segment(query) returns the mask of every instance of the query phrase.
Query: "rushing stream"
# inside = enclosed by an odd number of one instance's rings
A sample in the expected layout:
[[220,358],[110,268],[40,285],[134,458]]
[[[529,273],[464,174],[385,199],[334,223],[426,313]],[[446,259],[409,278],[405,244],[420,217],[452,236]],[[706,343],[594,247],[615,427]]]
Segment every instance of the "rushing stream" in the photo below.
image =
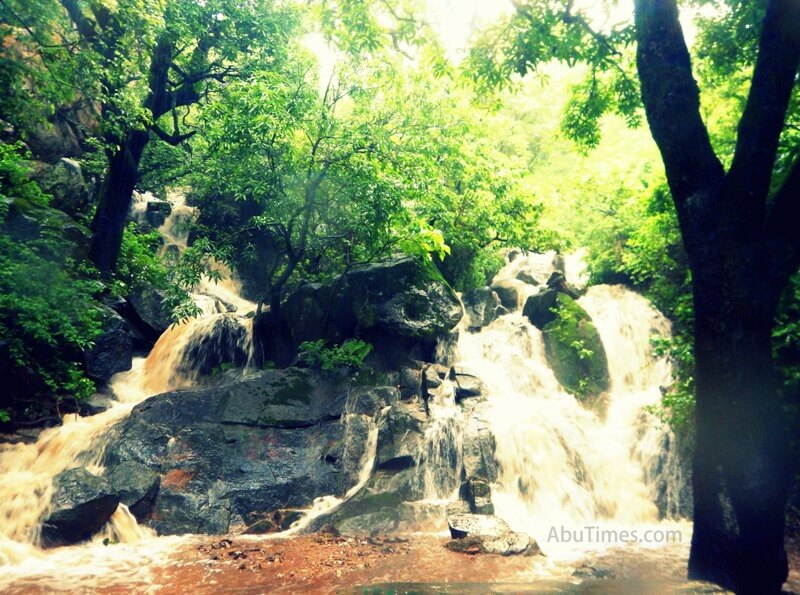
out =
[[[668,515],[677,513],[682,479],[676,453],[664,448],[674,442],[668,430],[645,410],[660,401],[660,387],[670,383],[670,368],[665,358],[654,358],[650,349],[653,335],[667,336],[670,331],[668,321],[651,307],[645,299],[620,286],[594,286],[579,301],[595,323],[608,356],[611,386],[597,410],[583,405],[561,387],[547,361],[541,332],[518,311],[501,317],[479,332],[463,334],[458,346],[463,364],[475,371],[489,385],[488,418],[497,442],[496,458],[501,470],[493,499],[498,514],[515,528],[533,534],[545,552],[581,549],[574,539],[567,543],[552,538],[551,531],[574,531],[586,527],[603,525],[630,529],[638,525],[659,523],[659,513],[656,503],[659,489],[665,492]],[[588,534],[583,545],[592,546]]]
[[[488,394],[482,412],[494,435],[499,476],[492,492],[496,513],[516,530],[532,534],[551,560],[569,560],[634,540],[636,551],[661,545],[645,539],[629,540],[619,532],[635,531],[640,539],[648,530],[674,528],[687,548],[691,525],[659,520],[679,513],[682,480],[672,435],[646,409],[660,400],[660,387],[670,384],[670,364],[652,354],[651,337],[670,335],[669,322],[642,297],[620,286],[595,286],[578,300],[596,325],[609,359],[610,387],[599,407],[585,406],[561,387],[546,359],[541,332],[516,309],[474,333],[462,328],[457,348],[459,361],[484,381]],[[135,358],[132,370],[116,375],[110,385],[117,399],[107,411],[90,417],[67,416],[62,426],[44,430],[34,444],[0,445],[0,589],[19,576],[32,583],[46,585],[54,581],[69,584],[68,577],[90,578],[112,572],[142,579],[151,563],[162,560],[186,538],[157,536],[149,529],[139,526],[123,504],[91,543],[45,551],[39,548],[39,525],[49,512],[53,477],[65,470],[79,465],[101,475],[106,433],[147,396],[194,385],[199,379],[187,355],[202,342],[215,339],[225,325],[235,325],[244,330],[233,336],[245,370],[253,357],[252,303],[244,299],[228,270],[224,283],[204,283],[193,296],[203,315],[165,331],[146,358]],[[424,464],[420,469],[426,502],[452,499],[459,489],[464,418],[450,382],[444,382],[429,403],[430,418],[426,426]],[[380,420],[379,415],[370,430],[358,482],[343,498],[319,497],[311,510],[283,536],[299,532],[314,519],[335,509],[368,481],[373,467]],[[174,196],[172,212],[160,228],[167,253],[185,248],[187,224],[197,213]],[[524,265],[535,277],[549,274],[554,255],[527,255],[510,263],[499,277],[513,278]],[[581,283],[580,259],[567,260],[566,271],[575,283]],[[143,206],[137,202],[133,215],[141,215]],[[104,541],[120,544],[105,548]]]

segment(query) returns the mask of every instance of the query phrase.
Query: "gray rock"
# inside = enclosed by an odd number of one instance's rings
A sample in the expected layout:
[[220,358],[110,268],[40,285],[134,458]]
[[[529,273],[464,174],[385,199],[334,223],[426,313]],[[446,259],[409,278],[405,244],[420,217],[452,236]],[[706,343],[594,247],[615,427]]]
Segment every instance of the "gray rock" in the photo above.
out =
[[514,279],[501,279],[493,283],[491,288],[498,296],[503,307],[512,312],[519,309],[521,296],[526,292],[526,284],[520,280]]
[[92,475],[85,468],[75,468],[60,473],[54,480],[54,491],[51,504],[52,511],[42,525],[41,533],[43,547],[51,547],[75,543],[88,539],[104,525],[115,511],[120,501],[119,496],[114,493],[108,481],[104,478]]
[[195,373],[204,376],[218,373],[223,370],[223,366],[244,367],[249,361],[251,356],[252,340],[251,329],[247,320],[234,314],[224,314],[207,320],[211,327],[206,326],[199,332],[192,335],[189,339],[184,351],[182,360],[179,364],[180,371],[187,373]]
[[459,366],[452,368],[451,375],[456,384],[456,399],[461,400],[465,398],[480,396],[485,393],[485,386],[479,377],[474,373]]
[[396,403],[400,398],[400,394],[398,389],[392,386],[382,386],[374,387],[366,386],[354,388],[349,394],[345,408],[348,413],[373,416],[384,407]]
[[463,462],[465,474],[469,478],[481,478],[490,482],[496,481],[498,473],[494,455],[496,446],[495,438],[486,422],[480,417],[479,413],[475,413],[468,418],[463,435]]
[[112,468],[106,475],[112,489],[119,497],[121,503],[126,505],[130,511],[140,523],[146,521],[153,509],[160,484],[160,476],[148,467],[132,461],[127,461]]
[[425,387],[427,389],[432,389],[441,386],[443,379],[441,375],[431,366],[426,366],[423,373],[424,377]]
[[171,214],[172,208],[169,202],[162,200],[148,200],[145,209],[145,217],[148,223],[154,227],[157,228],[164,224],[167,217]]
[[547,280],[547,286],[561,293],[564,293],[573,299],[578,299],[580,292],[574,287],[567,282],[563,270],[559,271],[554,271]]
[[359,267],[334,280],[330,285],[308,284],[301,287],[287,298],[283,306],[283,313],[295,342],[323,339],[330,343],[339,343],[347,338],[358,337],[374,343],[376,353],[409,356],[413,345],[423,345],[431,352],[437,338],[445,334],[458,323],[462,315],[462,309],[456,295],[434,268],[410,257],[396,257],[388,261]]
[[497,538],[511,533],[511,529],[506,522],[498,517],[491,515],[481,515],[469,513],[456,513],[447,516],[448,527],[452,538],[457,539],[466,537],[471,535]]
[[528,297],[523,308],[523,315],[527,317],[533,325],[542,330],[545,325],[554,320],[556,315],[554,311],[557,307],[557,293],[556,289],[546,288],[537,293]]
[[116,373],[131,369],[133,350],[133,339],[127,324],[125,320],[110,308],[103,307],[104,320],[102,333],[95,341],[93,346],[84,353],[84,362],[87,375],[98,382],[105,383]]
[[461,490],[461,496],[469,505],[469,512],[476,514],[490,515],[494,514],[494,507],[491,498],[491,487],[488,481],[478,477],[468,478],[462,485]]
[[39,163],[35,169],[32,177],[46,193],[53,195],[49,206],[64,212],[73,217],[86,212],[89,206],[91,196],[89,189],[84,179],[80,165],[77,161],[67,158],[62,158],[54,164]]
[[399,385],[401,389],[408,389],[417,392],[419,391],[421,384],[421,378],[422,372],[420,368],[402,367],[399,372]]
[[146,283],[136,282],[130,290],[127,299],[140,319],[144,322],[153,336],[158,337],[172,324],[171,313],[166,305],[166,295],[160,290]]
[[533,539],[525,534],[513,532],[505,521],[495,516],[460,513],[454,513],[447,516],[448,527],[453,541],[469,540],[462,544],[451,542],[447,544],[448,548],[469,553],[483,553],[505,555],[533,554],[538,552],[538,547]]
[[417,464],[424,435],[424,426],[427,420],[425,415],[416,404],[398,403],[390,409],[379,431],[376,460],[376,468],[381,469],[391,469],[398,470],[412,467]]
[[[123,463],[136,462],[156,472],[162,478],[149,524],[161,534],[178,534],[188,532],[223,533],[235,528],[247,528],[267,518],[272,512],[310,506],[316,497],[331,494],[341,496],[357,482],[372,417],[358,414],[344,416],[349,396],[357,388],[351,379],[341,379],[310,370],[289,368],[284,370],[267,370],[242,378],[223,378],[218,386],[171,392],[151,398],[136,406],[130,416],[115,428],[105,460],[109,475]],[[392,387],[373,390],[382,395],[396,394]]]
[[62,262],[69,257],[81,260],[87,258],[91,235],[90,230],[78,223],[65,213],[59,210],[34,204],[24,199],[14,198],[1,198],[2,202],[8,207],[8,212],[1,228],[10,237],[20,242],[27,242],[39,238],[42,234],[46,234],[55,239],[52,250],[44,256],[52,259],[57,262]]
[[470,329],[478,329],[488,325],[501,315],[508,312],[503,306],[497,293],[488,287],[480,287],[464,293],[462,296],[462,301],[465,310],[465,314],[468,318],[468,325]]
[[486,537],[474,535],[459,539],[453,539],[444,545],[452,551],[469,554],[497,554],[505,556],[514,555],[535,555],[541,553],[535,541],[525,534],[510,532],[500,537]]

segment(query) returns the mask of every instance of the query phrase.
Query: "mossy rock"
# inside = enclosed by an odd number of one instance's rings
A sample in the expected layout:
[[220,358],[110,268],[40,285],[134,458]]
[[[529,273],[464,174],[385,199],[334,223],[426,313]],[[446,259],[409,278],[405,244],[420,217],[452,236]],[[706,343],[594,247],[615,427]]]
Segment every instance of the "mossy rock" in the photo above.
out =
[[559,293],[557,297],[557,317],[543,328],[543,335],[547,358],[558,380],[565,389],[583,401],[599,396],[609,388],[609,378],[607,357],[598,332],[587,312],[569,296]]

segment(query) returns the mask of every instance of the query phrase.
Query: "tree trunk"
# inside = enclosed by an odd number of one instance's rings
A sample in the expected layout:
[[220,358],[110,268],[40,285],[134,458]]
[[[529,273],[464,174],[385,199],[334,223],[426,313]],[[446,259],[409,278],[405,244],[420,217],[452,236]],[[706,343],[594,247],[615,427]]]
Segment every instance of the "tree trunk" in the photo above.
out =
[[777,299],[776,285],[766,272],[754,265],[753,249],[744,246],[739,253],[719,250],[727,256],[715,262],[704,262],[694,280],[696,381],[696,445],[693,475],[694,503],[694,528],[689,565],[689,578],[715,582],[738,593],[779,593],[788,573],[783,540],[788,483],[787,438],[783,422],[771,350],[771,332]]
[[104,277],[110,276],[115,270],[121,246],[125,223],[138,175],[139,167],[143,151],[149,139],[149,133],[144,131],[135,131],[128,134],[122,146],[110,157],[108,174],[104,183],[97,211],[92,223],[93,234],[89,256]]

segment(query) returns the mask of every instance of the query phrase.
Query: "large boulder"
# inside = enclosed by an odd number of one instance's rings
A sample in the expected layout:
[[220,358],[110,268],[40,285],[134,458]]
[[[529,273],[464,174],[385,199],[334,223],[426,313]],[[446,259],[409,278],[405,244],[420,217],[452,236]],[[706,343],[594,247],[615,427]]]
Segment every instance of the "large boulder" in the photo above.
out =
[[421,410],[417,402],[397,403],[388,411],[379,431],[376,458],[376,468],[398,470],[414,467],[419,463],[424,439],[424,430],[427,419],[425,412]]
[[481,403],[473,411],[466,420],[462,441],[462,446],[464,473],[467,479],[473,478],[485,480],[490,483],[496,481],[498,473],[495,457],[496,441],[488,423],[484,418],[483,411],[485,404]]
[[482,396],[486,391],[485,385],[475,372],[460,366],[453,366],[450,371],[450,378],[455,384],[455,395],[457,402],[466,398]]
[[179,364],[180,370],[187,374],[196,374],[205,376],[217,373],[228,367],[242,368],[253,359],[254,348],[252,338],[252,320],[227,313],[222,315],[205,317],[197,330],[188,340],[183,352],[182,360]]
[[460,491],[460,496],[462,500],[468,503],[470,512],[474,514],[490,515],[494,514],[494,507],[491,498],[491,486],[489,482],[482,478],[472,477],[463,482]]
[[538,253],[527,252],[515,258],[511,258],[512,254],[508,254],[508,263],[502,272],[503,278],[514,278],[529,285],[538,286],[545,284],[552,273],[557,271],[563,273],[565,269],[563,257],[553,251]]
[[87,375],[98,382],[105,383],[116,373],[131,369],[133,350],[133,339],[126,321],[113,310],[104,306],[102,309],[104,321],[102,334],[94,341],[94,345],[84,353],[84,363]]
[[50,253],[42,255],[51,258],[57,262],[63,262],[65,258],[70,257],[80,261],[87,257],[91,238],[91,233],[89,229],[78,223],[65,213],[59,210],[35,204],[25,199],[17,198],[2,198],[4,205],[9,209],[1,230],[17,241],[25,243],[35,240],[44,235],[57,238],[57,242],[52,242],[52,249]]
[[289,296],[283,306],[283,313],[296,343],[321,339],[335,344],[352,337],[360,337],[375,344],[377,352],[394,350],[408,354],[408,347],[415,344],[424,344],[431,351],[437,339],[445,334],[459,322],[463,312],[457,296],[434,267],[414,258],[402,256],[379,263],[359,267],[337,278],[329,285],[305,285]]
[[126,505],[137,521],[142,522],[148,518],[153,509],[160,485],[160,476],[151,469],[139,463],[131,461],[126,461],[112,468],[106,476],[115,494],[119,496],[121,503]]
[[130,289],[127,300],[150,337],[157,338],[172,324],[171,312],[167,305],[166,294],[161,290],[145,282],[137,282]]
[[565,275],[562,271],[553,271],[547,281],[547,286],[557,291],[565,294],[574,299],[578,299],[580,293],[577,288],[576,288],[567,282]]
[[609,389],[608,360],[600,336],[589,315],[578,303],[565,294],[559,292],[557,296],[558,312],[556,317],[543,328],[543,338],[547,357],[556,377],[564,388],[581,399],[595,398]]
[[513,532],[505,521],[495,516],[474,514],[448,511],[447,520],[449,530],[453,540],[445,545],[452,550],[465,553],[480,553],[497,554],[506,556],[523,554],[534,555],[539,552],[538,546],[535,541],[525,534]]
[[105,460],[110,477],[122,464],[137,463],[159,474],[160,485],[148,524],[162,534],[178,534],[187,532],[224,533],[235,528],[262,530],[279,511],[310,506],[316,497],[330,494],[342,496],[358,481],[369,433],[373,425],[373,413],[389,405],[381,399],[397,400],[394,387],[375,388],[367,397],[353,379],[340,379],[310,370],[290,368],[283,370],[266,370],[241,378],[224,378],[217,386],[172,392],[147,399],[133,410],[130,417],[116,427]]
[[75,160],[67,158],[61,158],[55,164],[37,163],[32,176],[44,192],[52,196],[50,207],[63,211],[73,217],[85,213],[88,209],[91,197],[89,189],[84,179],[80,164]]
[[489,287],[481,287],[465,292],[462,296],[462,302],[468,321],[468,326],[470,330],[475,330],[487,326],[501,315],[506,313],[507,311],[503,306],[497,293]]
[[120,501],[119,497],[105,478],[92,475],[85,468],[75,468],[63,472],[54,478],[54,491],[51,503],[52,511],[42,524],[41,535],[43,547],[51,547],[75,543],[88,539],[104,525],[115,511]]
[[492,284],[491,288],[498,296],[503,307],[510,311],[514,311],[519,310],[523,297],[530,291],[526,283],[517,279],[504,279],[496,279]]
[[157,199],[151,199],[147,201],[145,209],[145,217],[147,222],[153,227],[157,228],[162,226],[172,211],[172,206],[168,201]]
[[557,307],[557,292],[555,289],[545,288],[528,297],[523,308],[523,315],[527,317],[533,325],[540,329],[542,329],[549,323],[555,319],[556,315],[555,311]]

